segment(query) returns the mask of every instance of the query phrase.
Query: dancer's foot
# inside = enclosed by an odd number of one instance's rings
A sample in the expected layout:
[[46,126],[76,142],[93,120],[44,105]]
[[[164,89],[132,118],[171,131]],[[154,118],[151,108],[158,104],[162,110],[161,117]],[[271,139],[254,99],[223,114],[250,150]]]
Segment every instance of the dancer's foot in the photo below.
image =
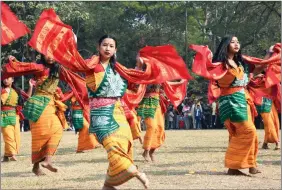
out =
[[141,155],[144,157],[145,161],[149,162],[150,161],[149,158],[149,151],[148,150],[144,150],[143,154]]
[[252,167],[250,169],[249,167],[249,172],[250,174],[254,174],[263,173],[261,171],[256,168]]
[[9,159],[12,161],[17,161],[17,159],[15,155],[14,155]]
[[35,163],[33,167],[32,171],[35,175],[40,176],[46,175],[39,167],[39,163]]
[[279,143],[276,143],[276,148],[275,146],[274,150],[280,150],[280,146]]
[[41,163],[41,166],[47,169],[52,172],[58,172],[58,169],[54,167],[50,164],[45,162]]
[[155,149],[151,149],[149,152],[149,156],[150,156],[152,162],[156,162],[155,161],[154,153]]
[[42,170],[38,168],[39,169],[32,169],[32,171],[35,175],[39,176],[43,176],[46,175]]
[[263,143],[262,148],[263,149],[269,149],[268,144],[267,143]]
[[2,161],[0,162],[9,162],[9,157],[8,156],[4,156]]
[[241,175],[246,176],[248,175],[236,169],[228,169],[228,170],[227,174],[230,175]]
[[76,151],[76,153],[84,153],[84,151]]
[[138,172],[137,176],[136,176],[141,182],[144,186],[145,189],[148,189],[149,185],[149,181],[145,173]]
[[108,186],[104,184],[103,188],[101,189],[104,190],[118,190],[116,188],[112,186]]

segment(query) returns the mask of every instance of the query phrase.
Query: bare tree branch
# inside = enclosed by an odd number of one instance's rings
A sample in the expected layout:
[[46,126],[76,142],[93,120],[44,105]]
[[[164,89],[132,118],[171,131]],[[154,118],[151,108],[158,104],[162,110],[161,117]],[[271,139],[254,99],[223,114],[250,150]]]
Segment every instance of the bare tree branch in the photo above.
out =
[[267,7],[269,9],[275,12],[277,16],[279,16],[281,19],[281,13],[277,11],[274,7],[276,3],[275,1],[272,7],[269,6],[267,2],[260,2]]
[[[268,9],[266,7],[260,16],[259,20],[259,24],[258,22],[256,29],[254,30],[253,35],[250,41],[246,43],[242,44],[242,48],[243,48],[253,43],[260,31],[263,27],[268,21],[270,16],[273,11],[270,8],[270,10],[266,16],[264,16],[264,12]],[[263,16],[264,17],[265,18],[263,23],[262,21]]]

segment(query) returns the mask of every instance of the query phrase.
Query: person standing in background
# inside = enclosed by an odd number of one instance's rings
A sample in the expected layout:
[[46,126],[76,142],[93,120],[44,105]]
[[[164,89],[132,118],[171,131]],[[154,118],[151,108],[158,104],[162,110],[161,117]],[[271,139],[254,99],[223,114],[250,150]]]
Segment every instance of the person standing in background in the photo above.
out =
[[191,105],[190,107],[187,101],[186,101],[183,107],[182,112],[184,116],[185,128],[186,129],[188,129],[192,127],[189,118],[190,120],[189,116],[189,113],[191,113]]
[[201,127],[200,122],[201,124],[202,112],[200,108],[200,105],[197,105],[197,106],[194,113],[195,113],[195,119],[196,125],[196,129],[200,129]]
[[211,106],[212,106],[212,112],[211,125],[210,124],[211,128],[215,128],[216,124],[216,109],[217,103],[215,102],[213,102]]

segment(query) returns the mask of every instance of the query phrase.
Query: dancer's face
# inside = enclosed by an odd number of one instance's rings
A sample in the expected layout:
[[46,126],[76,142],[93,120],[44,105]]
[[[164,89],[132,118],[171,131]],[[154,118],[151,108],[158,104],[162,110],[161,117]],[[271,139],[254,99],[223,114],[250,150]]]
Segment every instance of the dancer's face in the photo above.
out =
[[13,77],[10,77],[5,79],[4,78],[3,82],[6,87],[11,86],[14,81]]
[[237,38],[238,37],[232,37],[232,39],[230,43],[228,48],[228,52],[234,54],[239,52],[240,48],[240,44]]
[[102,59],[103,60],[108,60],[115,54],[117,50],[115,41],[113,39],[109,38],[105,38],[99,46],[99,52]]
[[51,65],[55,63],[55,60],[52,58],[48,56],[44,56],[44,58],[47,63],[47,64],[51,64]]

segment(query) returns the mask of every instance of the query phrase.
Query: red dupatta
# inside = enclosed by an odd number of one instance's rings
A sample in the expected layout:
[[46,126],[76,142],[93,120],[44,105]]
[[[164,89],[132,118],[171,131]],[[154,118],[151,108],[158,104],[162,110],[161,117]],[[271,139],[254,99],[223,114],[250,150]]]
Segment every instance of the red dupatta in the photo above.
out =
[[[221,94],[220,89],[216,84],[216,80],[220,79],[226,74],[227,70],[222,63],[218,62],[216,63],[212,63],[212,54],[208,47],[209,46],[193,45],[188,46],[195,51],[196,51],[196,55],[193,62],[192,71],[197,74],[205,78],[210,80],[209,88],[208,91],[208,95],[209,103],[211,103],[217,99]],[[277,84],[280,82],[280,77],[281,57],[280,52],[281,54],[281,43],[277,43],[274,47],[274,52],[270,58],[266,60],[252,57],[248,56],[243,56],[244,61],[250,64],[257,65],[268,65],[265,80],[265,84],[264,88],[267,88]],[[266,92],[261,92],[263,91],[258,92],[258,87],[257,89],[251,88],[254,90],[260,95],[265,94],[266,96]]]
[[[83,113],[88,122],[90,121],[89,112],[88,92],[86,86],[85,80],[77,74],[63,67],[60,67],[60,73],[59,78],[67,83],[70,87],[74,94],[74,95],[79,103],[83,109]],[[45,68],[44,65],[35,63],[28,63],[20,62],[15,59],[11,58],[9,63],[4,65],[3,68],[3,78],[19,76],[30,74],[34,74],[38,76],[42,76],[48,75],[48,69]]]
[[[94,56],[89,60],[84,60],[78,52],[72,31],[70,26],[66,25],[59,20],[53,9],[43,11],[36,25],[32,38],[29,42],[29,45],[43,54],[54,58],[60,64],[76,72],[84,72],[89,71],[95,67],[99,61],[99,57]],[[157,84],[172,80],[181,79],[189,80],[192,79],[183,60],[177,53],[174,47],[170,45],[165,46],[160,46],[154,47],[148,46],[140,50],[140,56],[144,61],[147,66],[146,72],[132,69],[128,69],[117,62],[115,68],[120,75],[132,83],[145,84]],[[142,96],[145,92],[145,85],[140,85],[139,87],[138,94],[128,91],[124,98],[127,104],[135,105],[142,100]],[[183,82],[176,87],[172,87],[166,92],[170,93],[174,93],[175,90],[183,92],[183,90],[177,90],[178,88],[182,89],[188,85]],[[177,101],[185,95],[176,97],[172,94],[167,97],[173,97],[172,101],[178,100]],[[169,86],[170,84],[165,85]]]
[[87,121],[90,122],[90,111],[88,95],[88,91],[86,87],[85,79],[84,79],[77,74],[63,67],[61,67],[60,74],[61,75],[60,78],[67,82],[67,83],[70,87],[76,99],[80,105],[83,109],[83,114]]
[[268,88],[281,82],[281,43],[276,43],[273,48],[273,53],[270,58],[266,59],[261,59],[249,56],[247,56],[243,55],[243,59],[248,63],[253,64],[264,65],[268,65],[266,69],[265,80],[265,87]]
[[256,105],[261,105],[262,103],[262,99],[263,97],[268,98],[274,100],[277,98],[278,89],[278,85],[274,85],[268,88],[265,87],[266,80],[265,76],[260,76],[262,77],[252,78],[251,78],[250,82],[247,87],[248,90]]
[[220,88],[216,85],[216,80],[221,79],[227,72],[227,70],[222,63],[218,62],[214,63],[212,63],[212,53],[209,49],[208,46],[194,45],[190,45],[189,48],[192,49],[197,52],[194,59],[192,66],[192,71],[198,75],[210,80],[208,88],[208,99],[209,103],[213,102],[219,97],[221,93]]
[[1,45],[6,45],[15,40],[25,35],[30,32],[30,31],[26,25],[19,21],[19,20],[15,14],[11,11],[8,5],[3,2],[1,2]]

